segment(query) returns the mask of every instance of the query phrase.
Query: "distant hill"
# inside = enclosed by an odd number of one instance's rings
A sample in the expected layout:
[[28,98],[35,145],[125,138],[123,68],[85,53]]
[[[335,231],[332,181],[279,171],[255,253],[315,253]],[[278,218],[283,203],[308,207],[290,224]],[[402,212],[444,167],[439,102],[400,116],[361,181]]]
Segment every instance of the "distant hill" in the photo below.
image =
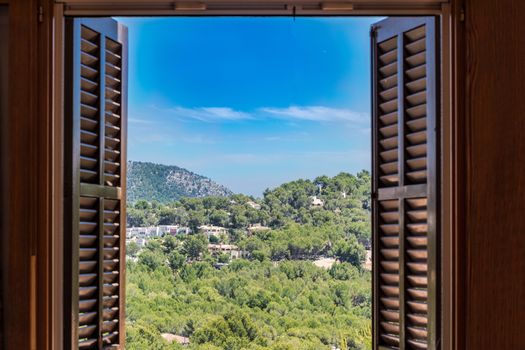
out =
[[141,199],[149,201],[155,200],[161,202],[167,202],[177,200],[182,197],[227,196],[233,194],[231,190],[221,185],[214,182],[209,178],[199,175],[180,167],[146,162],[128,161],[127,178],[127,199],[130,204]]

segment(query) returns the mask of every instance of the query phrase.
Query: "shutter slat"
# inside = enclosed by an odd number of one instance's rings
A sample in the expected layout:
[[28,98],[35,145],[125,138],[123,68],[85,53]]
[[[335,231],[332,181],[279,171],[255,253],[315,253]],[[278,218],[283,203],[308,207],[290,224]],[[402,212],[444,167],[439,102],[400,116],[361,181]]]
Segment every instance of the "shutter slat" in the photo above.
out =
[[419,145],[411,146],[407,147],[407,151],[410,157],[421,157],[426,155],[427,153],[427,145],[425,144],[421,144]]
[[98,71],[95,69],[86,65],[81,65],[81,77],[89,79],[93,81],[97,81],[98,75]]
[[426,52],[424,51],[411,56],[407,57],[406,61],[410,67],[420,66],[421,65],[425,63],[426,56]]
[[80,325],[84,325],[92,323],[95,319],[97,315],[97,313],[95,312],[88,312],[86,313],[81,313],[79,317],[79,323]]
[[395,336],[387,334],[381,334],[381,338],[383,339],[386,344],[394,346],[399,346],[399,338]]
[[106,63],[106,72],[110,75],[116,77],[118,77],[120,73],[120,67],[114,65],[110,63]]
[[88,131],[93,132],[97,130],[98,126],[98,121],[88,118],[85,117],[81,117],[81,128]]
[[79,299],[83,300],[84,299],[92,298],[95,294],[97,291],[97,287],[93,286],[88,286],[86,287],[80,287],[79,290]]
[[413,55],[420,52],[425,50],[425,37],[418,39],[406,45],[405,47],[407,51],[410,55]]
[[397,86],[395,86],[387,90],[382,91],[380,94],[381,98],[386,101],[393,99],[397,97]]
[[98,83],[95,82],[83,77],[81,80],[81,88],[85,91],[92,93],[96,93],[98,88]]
[[397,211],[393,211],[389,212],[387,211],[383,211],[385,212],[381,212],[380,215],[384,222],[397,222],[399,219],[399,215]]
[[408,79],[413,80],[417,80],[422,78],[426,76],[426,64],[421,64],[423,65],[417,66],[406,71],[406,75]]
[[399,309],[399,299],[395,298],[381,298],[381,303],[386,307],[390,309]]
[[387,310],[382,310],[381,313],[385,320],[392,322],[398,322],[399,320],[399,312],[395,311]]
[[426,143],[427,139],[427,135],[426,131],[419,131],[421,132],[416,132],[407,134],[406,137],[410,143],[411,144],[417,144]]
[[398,323],[382,322],[381,321],[381,325],[386,332],[392,334],[399,334],[399,325]]
[[418,105],[425,103],[426,103],[426,90],[422,90],[424,91],[417,92],[413,94],[407,96],[407,102],[413,106]]
[[397,49],[394,49],[390,51],[383,54],[379,56],[379,60],[381,64],[386,65],[390,64],[391,63],[397,59]]
[[397,99],[394,99],[387,102],[385,102],[379,105],[379,106],[383,113],[387,114],[396,111],[398,107],[398,103]]
[[382,269],[387,272],[398,272],[399,270],[399,262],[395,261],[381,261],[381,263],[380,264]]
[[93,261],[80,261],[79,266],[79,270],[80,274],[84,274],[89,273],[93,271],[97,265],[97,261],[91,260]]
[[415,171],[413,172],[407,172],[406,177],[407,175],[407,179],[411,181],[413,183],[420,183],[425,182],[425,181],[427,178],[427,172],[425,171]]
[[422,342],[414,340],[415,339],[409,339],[408,342],[414,350],[415,349],[428,349],[427,343]]
[[389,125],[395,123],[397,123],[398,119],[398,114],[396,110],[395,112],[393,112],[388,114],[382,115],[379,117],[382,123],[382,125]]
[[385,236],[380,238],[381,241],[385,247],[398,247],[399,245],[399,237],[397,236]]
[[82,312],[87,312],[91,310],[96,306],[97,302],[97,300],[95,299],[89,299],[85,300],[80,300],[79,303],[79,310],[82,314]]
[[427,86],[426,84],[427,80],[426,77],[424,77],[419,79],[411,81],[410,80],[407,84],[406,82],[406,87],[409,93],[413,93],[418,92],[424,90],[426,90]]
[[390,297],[398,297],[399,295],[399,287],[390,286],[382,285],[381,288],[381,290],[385,296]]
[[397,125],[393,124],[394,125],[387,126],[379,129],[381,135],[387,138],[398,135],[397,134]]
[[380,53],[383,53],[390,52],[396,49],[397,47],[397,42],[395,37],[388,40],[386,40],[378,44],[379,49]]
[[98,113],[98,109],[95,107],[83,104],[82,106],[81,104],[81,114],[83,117],[94,118],[96,117]]
[[84,339],[79,341],[79,349],[89,349],[93,348],[96,344],[97,343],[97,339]]
[[92,336],[95,331],[97,327],[93,325],[88,325],[90,326],[85,326],[79,327],[79,333],[78,331],[79,337],[80,338],[88,338],[92,337]]
[[95,68],[97,66],[98,62],[98,58],[86,52],[82,52],[81,57],[81,62],[82,64],[91,68]]
[[421,302],[412,301],[408,301],[407,303],[410,307],[413,312],[418,313],[427,313],[428,309],[428,307],[427,303]]
[[398,81],[398,77],[397,74],[392,76],[384,78],[379,81],[379,85],[383,88],[381,89],[389,89],[397,85]]
[[408,249],[407,252],[408,256],[412,259],[415,260],[426,260],[428,256],[428,254],[426,250]]
[[399,232],[399,225],[395,224],[383,224],[385,225],[380,225],[380,228],[383,234],[389,235],[394,234],[398,234]]
[[410,131],[418,131],[426,129],[426,125],[427,119],[426,117],[416,119],[407,121],[407,123],[406,123],[409,128]]
[[384,66],[380,67],[379,71],[384,77],[388,77],[393,75],[397,73],[397,62],[393,62]]
[[399,176],[397,174],[395,175],[385,175],[380,177],[380,182],[388,186],[392,186],[397,184],[399,180]]

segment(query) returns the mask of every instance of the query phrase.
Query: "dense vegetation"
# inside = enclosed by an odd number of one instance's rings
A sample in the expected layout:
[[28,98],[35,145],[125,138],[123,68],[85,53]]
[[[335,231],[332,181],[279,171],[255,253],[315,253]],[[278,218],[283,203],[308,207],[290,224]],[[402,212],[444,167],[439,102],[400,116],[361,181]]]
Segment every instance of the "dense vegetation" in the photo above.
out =
[[230,190],[223,186],[218,184],[207,178],[180,167],[146,162],[128,161],[127,166],[127,193],[128,203],[133,203],[140,199],[150,201],[155,200],[161,202],[167,202],[176,200],[182,197],[226,196],[233,194]]
[[[299,349],[366,349],[371,347],[371,312],[370,273],[362,268],[365,255],[364,247],[370,243],[370,175],[364,171],[355,176],[343,173],[332,178],[320,177],[313,181],[297,180],[266,191],[260,200],[238,194],[226,197],[182,198],[176,202],[165,203],[138,201],[128,208],[130,226],[165,224],[188,225],[194,229],[203,224],[212,224],[228,228],[228,233],[213,240],[234,244],[249,253],[245,259],[231,260],[224,254],[211,256],[207,249],[208,240],[201,234],[170,236],[150,240],[142,250],[135,244],[128,245],[127,296],[127,349],[226,349],[231,350],[272,349],[276,350]],[[161,337],[161,332],[189,337],[190,345],[169,344]],[[315,266],[311,261],[332,256],[338,261],[327,269]],[[246,228],[257,223],[270,227],[248,236]],[[322,206],[312,207],[313,195],[324,201]]]

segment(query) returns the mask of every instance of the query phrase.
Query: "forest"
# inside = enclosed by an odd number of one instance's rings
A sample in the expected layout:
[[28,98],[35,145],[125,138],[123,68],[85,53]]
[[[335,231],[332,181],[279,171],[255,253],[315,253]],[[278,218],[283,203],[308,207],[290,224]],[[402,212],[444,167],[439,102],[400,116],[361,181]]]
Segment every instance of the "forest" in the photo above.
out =
[[[371,345],[371,275],[364,266],[365,250],[370,244],[370,173],[363,171],[355,175],[342,173],[334,177],[321,176],[313,180],[296,180],[264,192],[262,199],[238,194],[221,197],[183,198],[167,203],[139,200],[128,204],[128,226],[182,225],[192,228],[192,234],[169,235],[150,239],[143,248],[133,242],[127,244],[126,336],[128,349],[224,349],[228,350],[255,349],[285,350],[290,349],[369,349]],[[223,243],[233,245],[245,253],[241,259],[233,259],[229,254],[208,252],[209,243]],[[226,234],[208,237],[197,230],[204,223],[226,228]],[[170,343],[162,335],[175,335],[188,340],[189,344]],[[331,258],[334,262],[331,266],[319,267],[312,262],[320,258]],[[268,229],[251,232],[247,229],[256,224]],[[320,200],[321,205],[312,205],[314,199]]]

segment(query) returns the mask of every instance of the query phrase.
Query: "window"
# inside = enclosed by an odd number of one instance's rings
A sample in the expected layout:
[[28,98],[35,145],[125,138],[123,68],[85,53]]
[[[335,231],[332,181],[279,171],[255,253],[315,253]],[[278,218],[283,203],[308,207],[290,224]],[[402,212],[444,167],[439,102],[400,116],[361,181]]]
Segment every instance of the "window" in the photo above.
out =
[[[378,349],[392,348],[411,349],[439,349],[438,282],[439,231],[437,186],[438,168],[436,125],[438,119],[436,73],[437,42],[434,18],[391,18],[377,24],[372,32],[374,102],[373,106],[374,164],[374,346]],[[70,164],[66,167],[66,214],[64,252],[68,267],[65,272],[65,301],[70,307],[65,307],[66,342],[72,348],[101,348],[123,344],[124,326],[124,259],[125,193],[126,43],[125,30],[112,19],[69,19],[67,25],[67,40],[70,45],[66,57],[69,66],[66,84],[66,158]]]

